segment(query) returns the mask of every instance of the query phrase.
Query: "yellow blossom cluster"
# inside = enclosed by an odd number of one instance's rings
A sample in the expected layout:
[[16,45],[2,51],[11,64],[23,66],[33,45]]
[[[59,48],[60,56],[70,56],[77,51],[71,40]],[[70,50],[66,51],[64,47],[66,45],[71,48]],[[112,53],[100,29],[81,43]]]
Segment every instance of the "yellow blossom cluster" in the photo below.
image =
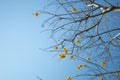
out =
[[[66,55],[68,52],[66,48],[63,48],[65,54],[60,54],[57,56],[61,59],[67,58],[66,57]],[[57,46],[55,46],[54,49],[57,50],[60,48]]]
[[83,66],[82,65],[78,65],[77,68],[77,70],[80,70]]
[[79,70],[83,67],[86,67],[88,65],[84,64],[83,65],[79,65],[77,66],[77,70]]
[[[61,59],[67,58],[66,57],[66,56],[68,53],[67,47],[66,49],[64,46],[63,51],[64,53],[62,55],[62,53],[57,56]],[[70,59],[74,59],[74,55],[70,55],[69,59],[70,57]],[[58,46],[55,46],[54,49],[57,50],[58,50]]]

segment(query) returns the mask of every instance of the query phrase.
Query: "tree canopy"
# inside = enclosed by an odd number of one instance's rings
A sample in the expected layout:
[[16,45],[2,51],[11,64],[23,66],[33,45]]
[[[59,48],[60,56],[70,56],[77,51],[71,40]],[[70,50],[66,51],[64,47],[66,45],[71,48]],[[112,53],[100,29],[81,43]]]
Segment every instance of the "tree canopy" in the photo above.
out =
[[39,16],[40,13],[40,15],[45,14],[49,16],[44,22],[41,26],[43,27],[43,31],[49,31],[51,32],[50,37],[54,40],[55,44],[56,45],[51,46],[48,48],[44,49],[45,51],[58,53],[58,57],[60,60],[66,58],[67,55],[71,59],[76,59],[81,61],[85,63],[84,64],[80,64],[76,66],[78,70],[79,70],[84,67],[86,68],[87,73],[85,72],[82,73],[74,76],[69,76],[65,79],[68,80],[73,80],[77,77],[80,77],[77,79],[83,79],[84,76],[86,80],[120,80],[120,74],[119,76],[120,70],[120,20],[120,0],[48,0],[47,3],[43,9],[44,10],[40,10],[35,13],[35,16]]

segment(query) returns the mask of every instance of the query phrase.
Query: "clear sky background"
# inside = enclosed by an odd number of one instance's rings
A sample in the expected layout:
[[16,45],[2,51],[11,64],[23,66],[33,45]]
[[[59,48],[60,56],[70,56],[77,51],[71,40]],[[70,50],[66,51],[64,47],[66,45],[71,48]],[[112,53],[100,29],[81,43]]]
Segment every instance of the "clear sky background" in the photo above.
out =
[[[52,45],[51,41],[47,38],[49,38],[49,33],[40,33],[40,27],[42,20],[43,22],[44,17],[40,16],[41,17],[36,17],[31,14],[38,10],[42,9],[42,7],[45,3],[39,0],[0,0],[0,80],[39,80],[35,77],[37,76],[41,77],[44,80],[64,80],[67,76],[71,75],[75,72],[74,76],[76,74],[78,73],[75,71],[77,65],[75,62],[77,61],[70,61],[69,58],[66,59],[62,61],[58,61],[58,57],[54,57],[53,58],[54,54],[45,52],[39,50],[39,48],[44,48],[49,46]],[[74,66],[72,66],[73,64],[71,63],[74,63]]]
[[[83,64],[82,62],[74,60],[70,60],[68,55],[64,60],[59,60],[55,53],[51,53],[39,50],[39,48],[46,48],[52,45],[53,44],[51,39],[49,39],[50,33],[48,32],[40,33],[41,31],[41,27],[40,27],[45,18],[47,18],[47,16],[40,15],[39,17],[36,17],[32,14],[39,10],[43,9],[43,6],[48,3],[46,3],[46,0],[0,0],[0,80],[40,80],[35,76],[39,76],[43,80],[65,80],[67,76],[74,76],[82,73],[83,71],[84,73],[84,69],[77,71],[76,68],[79,64]],[[50,11],[54,10],[52,7],[52,9],[48,11]],[[76,78],[74,78],[74,80],[79,80]]]

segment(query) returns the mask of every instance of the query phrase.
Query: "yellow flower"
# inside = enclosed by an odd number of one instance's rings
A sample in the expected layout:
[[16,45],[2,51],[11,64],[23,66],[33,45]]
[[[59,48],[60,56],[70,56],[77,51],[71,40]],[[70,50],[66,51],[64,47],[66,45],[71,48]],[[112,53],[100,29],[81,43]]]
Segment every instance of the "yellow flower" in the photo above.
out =
[[76,41],[77,46],[80,42],[80,40],[76,40]]
[[67,77],[67,79],[65,80],[72,80],[71,77]]
[[115,42],[112,44],[117,45],[117,43]]
[[80,27],[81,28],[82,28],[81,24]]
[[104,80],[102,76],[99,80]]
[[54,48],[55,50],[59,50],[57,49],[60,47],[56,46]]
[[65,52],[64,50],[64,54],[68,54],[68,53],[67,49]]
[[85,59],[88,61],[90,61],[92,59],[88,57],[88,58]]
[[67,49],[68,48],[63,48],[63,51],[66,51]]
[[77,69],[80,70],[82,68],[78,66]]
[[101,66],[104,67],[106,64],[106,62],[101,62]]
[[74,55],[72,55],[71,54],[70,59],[74,59]]
[[115,71],[115,74],[118,75],[119,75],[120,71]]
[[39,13],[37,12],[34,14],[37,18],[39,15]]
[[106,20],[106,22],[110,22],[110,20]]
[[80,34],[80,38],[83,38],[82,34],[81,36]]
[[62,59],[66,58],[66,55],[64,54],[59,54],[59,58]]
[[107,24],[105,27],[106,28],[108,28]]
[[88,65],[84,64],[82,65],[85,67]]
[[90,26],[91,29],[92,25],[92,23]]
[[106,72],[108,71],[104,70],[102,71]]
[[75,13],[77,11],[76,8],[72,8],[71,12]]
[[79,71],[82,67],[82,65],[79,65],[77,68]]
[[63,48],[64,54],[68,54],[68,52],[67,48]]

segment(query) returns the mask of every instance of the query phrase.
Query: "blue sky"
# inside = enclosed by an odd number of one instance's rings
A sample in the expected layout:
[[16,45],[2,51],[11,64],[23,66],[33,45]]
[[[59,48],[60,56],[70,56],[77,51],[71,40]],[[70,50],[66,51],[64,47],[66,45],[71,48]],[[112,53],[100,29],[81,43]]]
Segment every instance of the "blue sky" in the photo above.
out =
[[[40,80],[35,76],[38,76],[42,78],[44,80],[65,80],[67,76],[74,76],[83,72],[84,72],[84,69],[77,71],[76,68],[79,64],[83,64],[85,63],[75,60],[70,60],[68,55],[67,58],[63,60],[59,60],[55,53],[44,52],[44,51],[39,50],[39,48],[46,48],[52,45],[53,45],[53,43],[51,39],[49,39],[50,33],[48,32],[40,33],[42,28],[40,27],[45,18],[47,18],[47,16],[39,14],[41,15],[38,17],[36,17],[32,14],[39,10],[43,9],[43,7],[46,3],[47,5],[46,1],[40,0],[0,0],[0,80]],[[49,9],[49,11],[55,10],[51,7],[53,9]]]
[[[44,17],[40,16],[41,17],[36,17],[31,14],[40,9],[42,9],[43,4],[45,3],[39,0],[0,0],[0,80],[39,80],[35,77],[38,76],[39,76],[44,80],[63,80],[69,75],[71,75],[76,67],[70,66],[72,65],[71,61],[68,60],[70,59],[66,59],[63,61],[58,61],[58,58],[54,57],[53,58],[54,54],[50,53],[47,53],[39,50],[39,48],[44,48],[49,46],[53,43],[50,42],[48,33],[44,33],[40,34],[40,27],[42,20],[43,22]],[[69,67],[67,68],[66,69],[66,64]]]

